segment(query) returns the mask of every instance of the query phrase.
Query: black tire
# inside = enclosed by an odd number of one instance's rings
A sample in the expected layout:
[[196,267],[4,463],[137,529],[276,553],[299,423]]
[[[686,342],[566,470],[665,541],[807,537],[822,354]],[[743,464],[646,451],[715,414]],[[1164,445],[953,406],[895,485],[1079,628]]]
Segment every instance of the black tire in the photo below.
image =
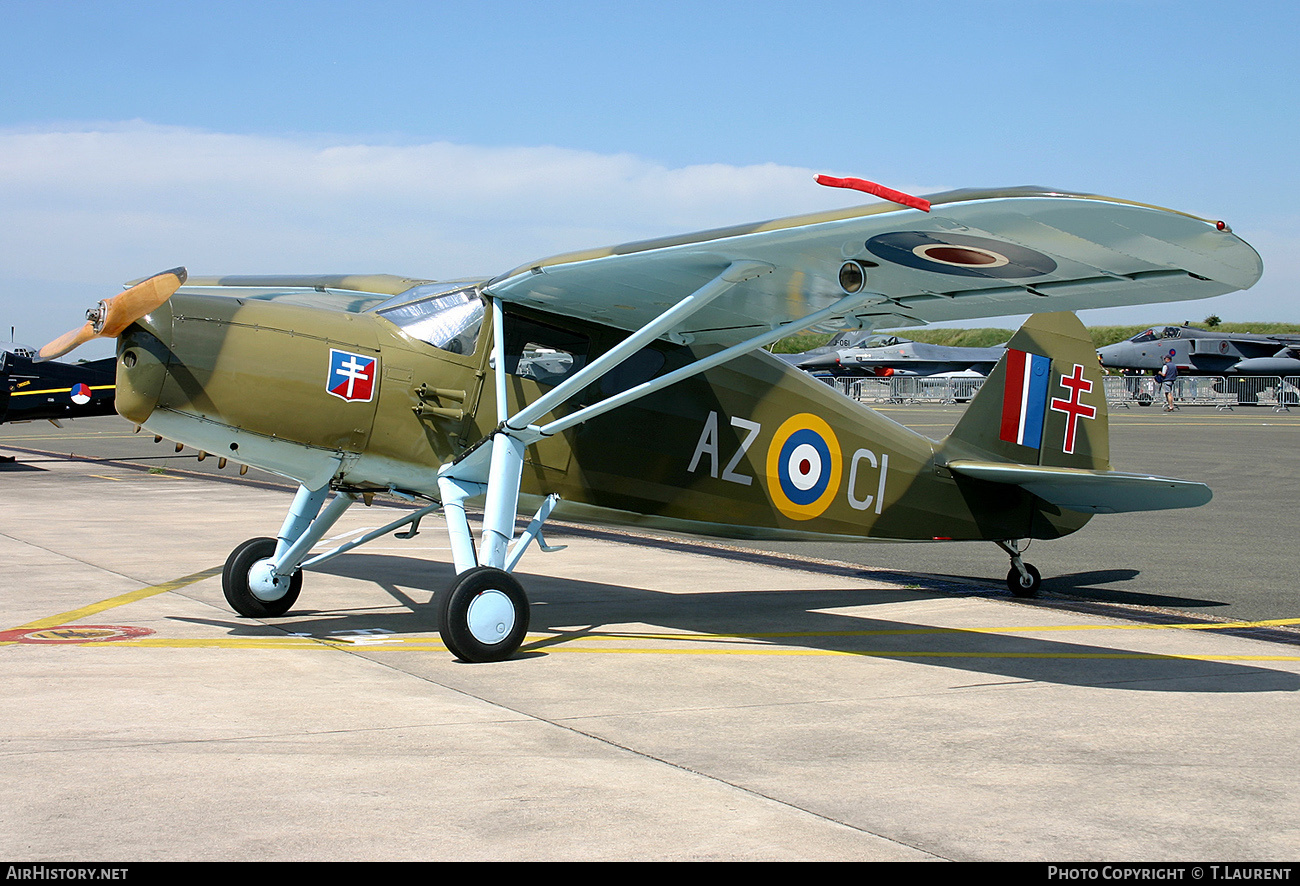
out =
[[508,573],[495,568],[481,566],[459,574],[441,598],[439,608],[440,634],[445,645],[458,659],[473,663],[505,660],[515,653],[527,633],[530,617],[529,601],[520,584]]
[[274,555],[277,543],[275,539],[263,538],[254,538],[243,543],[232,552],[223,568],[222,583],[225,598],[234,611],[243,616],[253,618],[267,618],[282,616],[294,605],[300,593],[303,579],[301,571],[296,571],[291,578],[287,592],[278,599],[269,601],[258,598],[249,588],[249,571],[258,561],[270,558]]
[[1008,588],[1015,597],[1030,598],[1037,596],[1041,583],[1041,577],[1039,572],[1032,564],[1024,564],[1030,580],[1028,584],[1014,566],[1010,569],[1007,579]]

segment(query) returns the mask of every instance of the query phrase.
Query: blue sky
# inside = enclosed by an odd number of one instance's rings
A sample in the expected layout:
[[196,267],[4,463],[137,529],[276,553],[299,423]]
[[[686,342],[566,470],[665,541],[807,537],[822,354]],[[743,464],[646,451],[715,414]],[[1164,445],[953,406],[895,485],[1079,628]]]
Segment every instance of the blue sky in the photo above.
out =
[[957,187],[1033,184],[1107,194],[1225,219],[1264,255],[1265,278],[1249,293],[1183,306],[1119,310],[1084,317],[1087,322],[1162,322],[1204,318],[1300,321],[1300,216],[1296,164],[1300,133],[1300,4],[1099,0],[1095,2],[735,3],[75,2],[0,0],[0,171],[0,324],[18,326],[18,339],[40,343],[75,324],[79,312],[125,280],[182,263],[196,273],[381,271],[434,277],[491,274],[557,251],[784,215],[853,201],[810,183],[812,172],[862,176],[921,193]]

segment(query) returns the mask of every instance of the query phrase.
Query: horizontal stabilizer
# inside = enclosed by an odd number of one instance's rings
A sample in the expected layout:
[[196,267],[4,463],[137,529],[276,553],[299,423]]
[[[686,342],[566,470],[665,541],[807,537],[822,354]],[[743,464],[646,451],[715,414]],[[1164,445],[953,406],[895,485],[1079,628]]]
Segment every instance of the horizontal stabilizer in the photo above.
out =
[[1142,474],[958,460],[947,465],[954,473],[985,481],[1018,486],[1046,501],[1065,509],[1089,513],[1116,513],[1197,507],[1206,503],[1213,497],[1210,488],[1202,483]]

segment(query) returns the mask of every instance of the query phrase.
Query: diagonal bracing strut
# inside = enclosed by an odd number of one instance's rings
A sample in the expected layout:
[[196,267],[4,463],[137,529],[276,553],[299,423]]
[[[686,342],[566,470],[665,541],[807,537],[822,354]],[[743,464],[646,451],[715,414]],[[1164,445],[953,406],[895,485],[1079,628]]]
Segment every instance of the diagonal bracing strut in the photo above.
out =
[[[731,262],[718,275],[533,402],[509,416],[505,400],[505,356],[502,306],[499,298],[492,297],[495,376],[499,424],[486,442],[439,470],[439,480],[458,574],[480,565],[511,571],[529,540],[540,537],[540,528],[554,504],[555,495],[548,498],[523,537],[512,547],[525,449],[531,444],[811,326],[847,314],[866,301],[876,298],[876,293],[858,292],[804,317],[758,335],[548,423],[538,424],[545,416],[580,393],[652,341],[668,333],[693,314],[736,285],[775,270],[770,264],[748,260]],[[466,500],[485,495],[480,551],[476,551],[464,507]]]

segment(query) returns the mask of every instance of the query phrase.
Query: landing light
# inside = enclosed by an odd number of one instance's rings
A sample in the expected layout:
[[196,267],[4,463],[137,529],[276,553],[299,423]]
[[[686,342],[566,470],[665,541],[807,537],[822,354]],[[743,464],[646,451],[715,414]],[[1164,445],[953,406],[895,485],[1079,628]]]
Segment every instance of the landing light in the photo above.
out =
[[854,261],[848,261],[841,266],[838,276],[839,284],[843,291],[849,294],[855,294],[861,290],[865,284],[866,278],[865,270],[862,265]]

